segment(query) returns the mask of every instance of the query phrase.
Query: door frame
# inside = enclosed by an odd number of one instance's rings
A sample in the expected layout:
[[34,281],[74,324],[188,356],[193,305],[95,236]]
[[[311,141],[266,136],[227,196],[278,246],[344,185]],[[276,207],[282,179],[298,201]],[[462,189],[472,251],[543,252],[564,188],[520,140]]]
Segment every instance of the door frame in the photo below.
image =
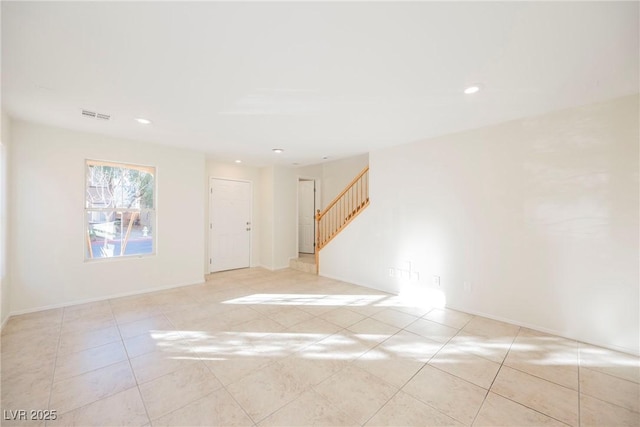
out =
[[314,224],[314,255],[317,250],[316,244],[317,240],[317,222],[315,218],[316,213],[319,208],[321,209],[321,193],[320,178],[308,176],[298,176],[296,180],[296,257],[298,257],[300,253],[299,241],[300,237],[299,210],[300,197],[299,190],[299,181],[313,181],[315,190],[315,196]]
[[213,273],[212,255],[213,251],[212,245],[213,245],[212,211],[213,200],[212,193],[213,189],[212,180],[220,180],[242,182],[248,183],[250,187],[250,209],[249,207],[251,222],[251,229],[249,243],[249,267],[251,267],[253,262],[253,253],[254,232],[253,189],[253,181],[249,180],[223,177],[217,176],[209,176],[208,209],[208,239],[207,252],[208,268],[207,270],[209,274]]

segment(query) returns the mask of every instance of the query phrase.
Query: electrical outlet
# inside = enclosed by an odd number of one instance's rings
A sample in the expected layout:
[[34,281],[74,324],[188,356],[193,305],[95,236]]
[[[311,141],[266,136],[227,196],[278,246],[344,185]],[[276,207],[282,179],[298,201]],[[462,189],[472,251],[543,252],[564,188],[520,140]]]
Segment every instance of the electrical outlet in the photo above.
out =
[[465,292],[471,292],[472,290],[471,282],[469,281],[465,281],[463,285],[463,288]]
[[434,275],[432,279],[432,283],[434,287],[440,288],[441,284],[440,283],[440,276]]
[[388,276],[391,277],[395,277],[395,272],[393,268],[389,268],[388,271]]

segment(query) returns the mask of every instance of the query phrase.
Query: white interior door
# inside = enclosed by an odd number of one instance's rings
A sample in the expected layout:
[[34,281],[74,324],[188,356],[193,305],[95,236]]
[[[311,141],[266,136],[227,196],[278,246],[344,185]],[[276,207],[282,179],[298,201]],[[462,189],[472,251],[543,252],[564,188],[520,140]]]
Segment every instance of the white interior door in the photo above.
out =
[[250,182],[212,178],[210,194],[210,272],[213,272],[250,267],[251,240],[251,210],[252,190]]
[[315,222],[314,216],[315,214],[315,182],[312,180],[300,180],[298,189],[299,193],[298,223],[299,227],[298,233],[299,241],[299,252],[306,253],[314,253],[315,232],[314,234]]

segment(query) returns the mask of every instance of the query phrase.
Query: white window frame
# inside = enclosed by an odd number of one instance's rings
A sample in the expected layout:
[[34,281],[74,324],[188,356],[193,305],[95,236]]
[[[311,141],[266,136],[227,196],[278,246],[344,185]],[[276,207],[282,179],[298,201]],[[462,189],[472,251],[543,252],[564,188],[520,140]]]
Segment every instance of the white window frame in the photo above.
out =
[[[84,261],[92,263],[127,259],[152,257],[156,255],[157,241],[157,168],[153,166],[114,161],[91,159],[85,159],[84,164],[84,223],[84,233],[85,237],[84,250]],[[153,207],[144,209],[145,212],[150,212],[152,217],[151,222],[153,224],[152,231],[152,251],[149,253],[133,254],[125,255],[126,254],[103,257],[89,257],[90,236],[89,229],[90,225],[89,220],[89,212],[105,212],[109,213],[114,212],[122,219],[126,213],[132,214],[137,212],[138,216],[143,210],[140,208],[120,208],[110,207],[106,208],[88,207],[88,202],[87,198],[89,182],[88,181],[88,169],[93,165],[109,166],[140,170],[148,172],[153,175]]]

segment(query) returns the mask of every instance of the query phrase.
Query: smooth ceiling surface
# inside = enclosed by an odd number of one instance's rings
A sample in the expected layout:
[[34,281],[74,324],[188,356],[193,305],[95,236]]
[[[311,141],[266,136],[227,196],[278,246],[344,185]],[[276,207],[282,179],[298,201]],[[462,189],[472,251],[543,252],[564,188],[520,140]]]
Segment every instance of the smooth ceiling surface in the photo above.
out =
[[[197,149],[223,160],[241,159],[250,165],[320,163],[322,156],[339,157],[639,92],[639,2],[444,3],[341,3],[87,2],[2,2],[2,106],[12,117],[77,130]],[[81,108],[112,115],[108,123],[81,117]],[[474,95],[463,95],[464,87],[479,82],[484,89]],[[144,127],[133,120],[137,117],[149,118],[154,123]],[[272,153],[274,147],[286,149],[280,156]]]

